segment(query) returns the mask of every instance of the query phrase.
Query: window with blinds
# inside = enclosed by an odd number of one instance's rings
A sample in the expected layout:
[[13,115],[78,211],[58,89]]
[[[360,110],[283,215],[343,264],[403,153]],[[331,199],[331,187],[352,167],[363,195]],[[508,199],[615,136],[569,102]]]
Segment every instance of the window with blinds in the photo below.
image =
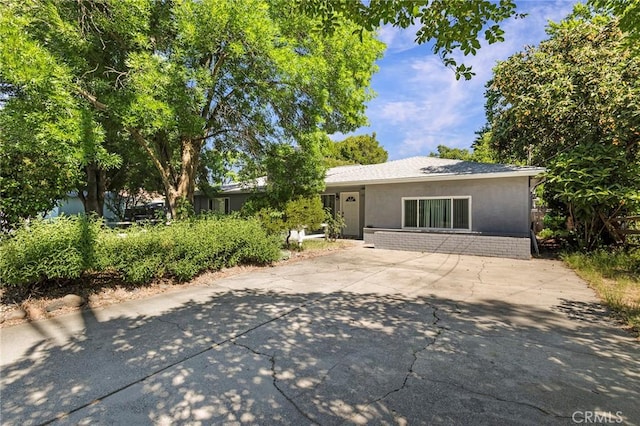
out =
[[451,229],[470,230],[470,226],[471,220],[470,215],[471,211],[470,207],[471,197],[431,198],[433,197],[421,197],[419,198],[403,198],[403,227],[412,228],[437,229]]

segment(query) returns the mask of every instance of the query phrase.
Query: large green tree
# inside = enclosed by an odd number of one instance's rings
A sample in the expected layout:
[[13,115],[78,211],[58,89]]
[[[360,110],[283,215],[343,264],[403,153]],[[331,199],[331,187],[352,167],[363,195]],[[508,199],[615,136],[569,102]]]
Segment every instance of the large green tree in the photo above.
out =
[[445,145],[437,145],[437,152],[431,152],[428,156],[449,159],[453,159],[483,163],[497,163],[497,154],[491,147],[491,132],[487,129],[483,129],[475,133],[478,136],[471,146],[472,150],[465,148],[452,148]]
[[0,214],[4,222],[13,223],[49,210],[70,191],[79,187],[84,179],[82,170],[94,163],[106,170],[119,164],[119,158],[110,154],[103,146],[105,131],[96,118],[96,111],[76,96],[75,83],[67,65],[56,58],[54,51],[58,45],[65,43],[75,47],[81,41],[66,33],[64,39],[46,39],[41,41],[25,36],[25,28],[30,26],[34,33],[43,34],[48,31],[48,25],[62,27],[60,22],[50,22],[51,8],[43,4],[41,8],[32,2],[5,1],[0,6],[0,131]]
[[487,112],[492,147],[502,161],[525,162],[550,168],[545,188],[547,201],[567,214],[580,244],[588,248],[594,247],[607,236],[605,223],[616,216],[637,212],[640,201],[640,111],[638,101],[640,97],[640,59],[624,48],[624,36],[613,18],[595,14],[586,6],[577,4],[573,14],[558,24],[550,24],[547,30],[549,39],[496,65],[487,93]]
[[[97,148],[108,147],[104,129],[111,131],[144,152],[157,171],[173,212],[179,199],[192,200],[203,153],[212,150],[223,153],[234,151],[260,158],[275,142],[295,145],[302,135],[320,130],[329,133],[351,131],[365,123],[364,104],[373,95],[367,86],[383,47],[369,32],[354,34],[356,26],[343,19],[330,36],[313,30],[316,20],[302,14],[293,2],[273,0],[217,0],[173,2],[155,0],[51,2],[40,0],[8,1],[3,4],[3,16],[10,16],[13,43],[4,46],[1,56],[2,82],[18,88],[25,86],[34,71],[30,60],[20,46],[35,45],[57,70],[57,83],[64,92],[62,96],[88,115],[89,128],[102,139],[94,138],[85,166],[102,166]],[[86,170],[85,182],[90,183],[93,170]],[[107,151],[116,154],[128,151],[116,147]],[[85,139],[68,141],[73,147]],[[37,89],[32,100],[37,101]]]
[[436,157],[446,159],[453,159],[467,161],[473,161],[473,153],[469,149],[463,148],[452,148],[442,144],[437,146],[437,152],[432,152],[428,155],[431,157]]
[[380,144],[376,137],[376,133],[374,132],[370,135],[366,134],[362,135],[350,136],[341,141],[327,141],[327,153],[325,161],[328,167],[353,164],[359,164],[363,165],[370,164],[376,164],[386,162],[388,158],[388,152]]

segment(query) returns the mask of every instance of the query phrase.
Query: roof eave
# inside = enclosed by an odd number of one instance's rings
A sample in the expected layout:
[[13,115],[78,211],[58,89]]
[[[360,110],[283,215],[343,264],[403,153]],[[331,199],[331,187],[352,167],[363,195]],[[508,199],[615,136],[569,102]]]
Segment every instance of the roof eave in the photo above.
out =
[[422,176],[378,179],[357,180],[338,182],[326,182],[326,186],[335,187],[362,185],[391,184],[398,183],[403,183],[443,181],[465,180],[472,179],[507,178],[512,177],[530,177],[539,175],[545,171],[544,167],[534,169],[520,170],[508,172],[482,173],[468,174],[435,174]]

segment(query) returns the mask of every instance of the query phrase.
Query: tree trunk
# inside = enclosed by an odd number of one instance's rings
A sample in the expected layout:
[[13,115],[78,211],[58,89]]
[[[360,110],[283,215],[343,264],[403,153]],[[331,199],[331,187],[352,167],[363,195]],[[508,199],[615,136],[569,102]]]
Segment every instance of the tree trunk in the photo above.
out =
[[176,218],[177,206],[178,200],[179,198],[175,189],[173,185],[168,185],[170,186],[165,185],[165,195],[168,202],[169,212],[171,216],[171,220]]
[[105,192],[105,171],[100,168],[94,161],[85,166],[85,172],[87,176],[85,190],[80,194],[79,194],[84,206],[85,213],[88,215],[95,214],[99,217],[103,217],[104,200]]
[[170,213],[172,218],[176,218],[178,200],[183,198],[193,204],[194,198],[196,173],[200,157],[200,153],[204,139],[200,139],[194,140],[184,136],[181,142],[181,168],[179,176],[173,168],[170,157],[158,155],[158,152],[151,148],[151,144],[147,141],[138,129],[132,128],[126,129],[131,133],[134,138],[147,153],[159,172],[165,189],[165,193],[169,206]]
[[183,139],[181,146],[181,170],[175,184],[171,184],[169,179],[162,179],[166,182],[165,187],[166,195],[169,203],[169,207],[172,217],[176,217],[178,201],[183,198],[193,206],[194,200],[196,173],[200,156],[200,144],[189,139]]

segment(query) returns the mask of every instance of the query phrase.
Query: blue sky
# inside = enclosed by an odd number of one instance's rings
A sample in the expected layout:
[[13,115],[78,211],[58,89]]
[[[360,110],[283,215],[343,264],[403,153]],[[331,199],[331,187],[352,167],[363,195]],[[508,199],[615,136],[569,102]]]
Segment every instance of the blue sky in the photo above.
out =
[[[574,1],[516,0],[518,12],[529,14],[523,19],[512,19],[502,24],[505,33],[505,42],[489,45],[485,41],[476,56],[463,57],[464,64],[472,66],[476,75],[469,81],[462,80],[456,81],[453,71],[443,66],[438,56],[434,55],[428,45],[417,46],[414,42],[415,30],[398,30],[391,27],[382,28],[378,37],[388,45],[384,58],[378,61],[379,71],[372,79],[372,87],[378,96],[368,103],[367,114],[371,126],[358,129],[354,134],[376,132],[378,140],[389,153],[390,160],[428,154],[435,151],[438,145],[443,144],[452,147],[469,148],[475,137],[474,132],[480,129],[485,122],[484,109],[484,85],[490,78],[496,61],[505,59],[529,45],[536,45],[546,38],[545,27],[548,21],[558,22],[571,12]],[[332,139],[341,140],[344,135],[334,135]]]

